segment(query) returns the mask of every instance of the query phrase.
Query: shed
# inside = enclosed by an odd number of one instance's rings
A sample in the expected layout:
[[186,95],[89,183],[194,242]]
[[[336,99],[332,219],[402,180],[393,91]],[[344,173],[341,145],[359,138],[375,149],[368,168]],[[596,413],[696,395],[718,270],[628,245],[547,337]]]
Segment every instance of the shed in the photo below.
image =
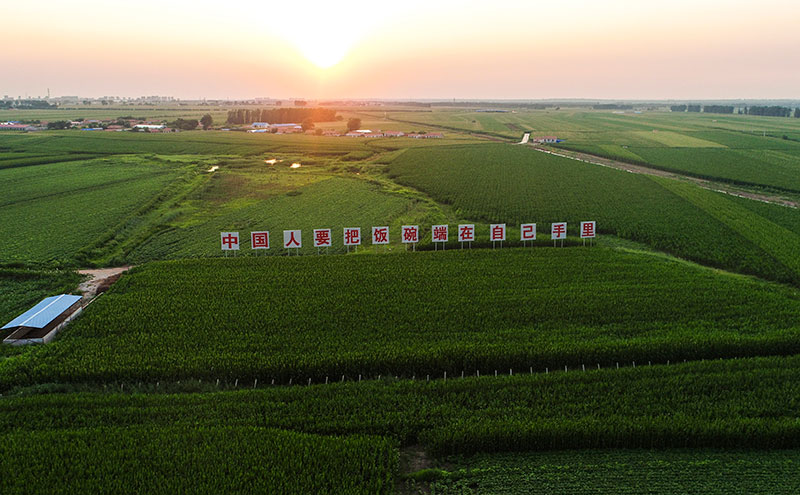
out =
[[52,340],[61,329],[81,312],[81,296],[63,294],[46,298],[33,307],[4,326],[0,330],[11,330],[11,334],[3,340],[4,343],[15,345],[22,345],[38,343],[46,343]]

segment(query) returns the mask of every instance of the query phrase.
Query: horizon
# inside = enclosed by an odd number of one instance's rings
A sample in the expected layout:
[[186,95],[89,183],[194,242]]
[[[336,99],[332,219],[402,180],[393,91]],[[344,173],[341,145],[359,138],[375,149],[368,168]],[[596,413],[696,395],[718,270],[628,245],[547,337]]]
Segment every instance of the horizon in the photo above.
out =
[[137,97],[141,95],[169,95],[185,100],[243,100],[262,94],[275,99],[288,98],[366,100],[614,100],[639,101],[734,100],[799,100],[800,74],[798,70],[800,35],[794,28],[796,8],[787,0],[758,2],[713,0],[634,3],[623,0],[600,2],[572,0],[556,5],[507,0],[491,4],[444,1],[431,5],[411,0],[400,6],[371,5],[361,0],[342,5],[309,1],[298,7],[247,2],[228,5],[180,0],[165,6],[149,0],[110,9],[98,0],[84,0],[67,4],[52,1],[6,7],[15,23],[5,29],[8,39],[20,40],[3,48],[0,64],[16,68],[16,77],[0,84],[0,95],[60,95]]

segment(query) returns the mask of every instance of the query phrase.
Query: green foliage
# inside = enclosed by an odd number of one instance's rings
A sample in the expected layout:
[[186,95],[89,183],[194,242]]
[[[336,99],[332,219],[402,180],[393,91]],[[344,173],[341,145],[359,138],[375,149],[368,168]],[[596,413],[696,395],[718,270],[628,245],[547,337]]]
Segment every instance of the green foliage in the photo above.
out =
[[800,450],[757,451],[739,450],[616,450],[602,451],[590,450],[579,452],[556,452],[525,454],[496,454],[450,459],[456,464],[452,475],[434,483],[429,493],[436,495],[464,495],[484,493],[511,495],[526,495],[563,493],[576,494],[638,494],[645,493],[657,495],[695,493],[727,495],[736,494],[790,495],[795,493],[800,485]]
[[31,262],[39,264],[75,264],[80,250],[92,244],[98,238],[132,215],[167,186],[180,173],[177,167],[135,158],[128,157],[97,160],[53,163],[0,170],[0,180],[6,192],[0,200],[0,262]]
[[[423,190],[439,201],[452,205],[461,216],[489,222],[508,222],[512,224],[538,222],[540,233],[545,234],[551,222],[567,221],[569,231],[576,234],[581,220],[597,220],[598,231],[645,243],[657,249],[706,264],[800,285],[800,272],[773,258],[765,245],[774,242],[769,236],[763,238],[761,219],[756,213],[729,223],[696,201],[689,202],[666,187],[671,183],[646,176],[623,172],[507,145],[478,145],[446,148],[411,149],[399,156],[389,167],[389,172],[397,181]],[[731,202],[736,199],[691,186],[693,196],[715,203]],[[782,209],[768,204],[767,208]],[[797,249],[796,244],[786,249]]]
[[[800,447],[800,432],[796,414],[800,392],[800,358],[770,357],[613,369],[545,373],[474,377],[431,380],[389,380],[357,382],[352,375],[343,383],[282,387],[259,381],[259,388],[251,391],[252,383],[238,382],[245,390],[211,393],[178,394],[106,392],[9,396],[0,401],[0,432],[62,432],[102,427],[189,427],[193,428],[250,427],[274,428],[325,435],[369,435],[390,437],[402,445],[423,445],[430,455],[445,455],[483,452],[607,448],[715,447],[775,449]],[[158,392],[153,384],[139,389]]]
[[346,437],[326,437],[254,427],[143,427],[125,428],[104,426],[70,431],[10,432],[0,435],[0,491],[5,494],[74,494],[97,493],[136,494],[144,493],[165,494],[275,493],[304,495],[313,493],[390,494],[394,490],[393,479],[397,457],[392,442],[383,439],[358,436]]
[[181,380],[191,378],[235,380],[323,380],[326,376],[455,374],[514,369],[525,370],[636,361],[640,362],[791,353],[798,352],[800,300],[795,290],[668,260],[661,257],[596,248],[531,248],[367,256],[248,257],[151,263],[125,275],[54,343],[11,363],[0,363],[2,387],[31,383]]

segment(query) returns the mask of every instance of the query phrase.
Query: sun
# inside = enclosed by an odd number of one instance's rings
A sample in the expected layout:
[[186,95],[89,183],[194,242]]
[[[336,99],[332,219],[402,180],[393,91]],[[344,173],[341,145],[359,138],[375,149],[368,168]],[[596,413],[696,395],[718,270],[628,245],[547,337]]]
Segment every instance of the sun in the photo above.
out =
[[321,69],[328,69],[336,65],[344,59],[350,48],[349,43],[343,42],[339,40],[306,39],[294,42],[301,54],[311,63]]

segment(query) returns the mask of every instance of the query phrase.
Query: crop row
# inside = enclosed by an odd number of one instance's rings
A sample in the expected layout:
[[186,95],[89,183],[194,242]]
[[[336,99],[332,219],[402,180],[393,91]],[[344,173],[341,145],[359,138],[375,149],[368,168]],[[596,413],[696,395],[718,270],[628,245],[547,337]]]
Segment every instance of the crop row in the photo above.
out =
[[359,436],[343,437],[327,437],[256,427],[161,427],[143,426],[126,428],[105,426],[69,431],[10,432],[0,435],[0,491],[4,494],[70,494],[103,493],[128,494],[150,493],[167,494],[272,493],[304,495],[313,493],[392,494],[397,460],[394,442],[380,438]]
[[[762,243],[777,242],[768,237],[754,244],[742,228],[758,232],[757,213],[735,227],[716,218],[697,204],[688,201],[647,176],[623,172],[507,145],[479,145],[448,148],[408,150],[389,165],[389,174],[399,182],[421,189],[438,201],[451,204],[462,217],[489,222],[505,221],[520,224],[533,217],[542,223],[567,221],[571,226],[584,219],[596,220],[600,234],[607,233],[645,243],[657,249],[706,264],[775,280],[800,284],[800,274],[776,260],[763,250]],[[697,195],[720,196],[715,192],[700,190]],[[732,197],[720,201],[733,201]]]
[[570,494],[675,494],[696,493],[726,495],[733,493],[771,495],[790,495],[796,493],[800,482],[800,472],[797,468],[800,458],[800,450],[783,450],[769,451],[737,450],[677,449],[662,451],[645,450],[569,451],[522,454],[492,454],[450,459],[455,465],[450,472],[439,472],[440,478],[430,488],[430,493],[436,495],[467,495],[483,493],[502,493],[508,495],[531,495],[559,493]]
[[74,393],[42,394],[49,389],[57,393],[70,387],[40,387],[31,394],[5,397],[0,403],[0,432],[68,432],[77,428],[120,427],[264,427],[327,435],[383,435],[405,446],[421,444],[432,454],[466,454],[481,452],[606,448],[714,447],[771,449],[800,447],[800,431],[796,415],[800,393],[800,356],[779,358],[756,358],[622,369],[589,370],[580,372],[455,379],[431,381],[389,380],[294,387],[274,387],[204,394]]
[[315,384],[327,377],[389,374],[407,376],[455,374],[511,368],[524,370],[637,361],[642,362],[772,354],[800,353],[799,301],[795,290],[647,255],[610,250],[540,248],[364,256],[210,259],[153,263],[134,269],[98,300],[53,343],[10,363],[0,363],[0,380],[4,387],[27,383],[132,380],[154,381],[193,378],[270,382],[313,378]]

